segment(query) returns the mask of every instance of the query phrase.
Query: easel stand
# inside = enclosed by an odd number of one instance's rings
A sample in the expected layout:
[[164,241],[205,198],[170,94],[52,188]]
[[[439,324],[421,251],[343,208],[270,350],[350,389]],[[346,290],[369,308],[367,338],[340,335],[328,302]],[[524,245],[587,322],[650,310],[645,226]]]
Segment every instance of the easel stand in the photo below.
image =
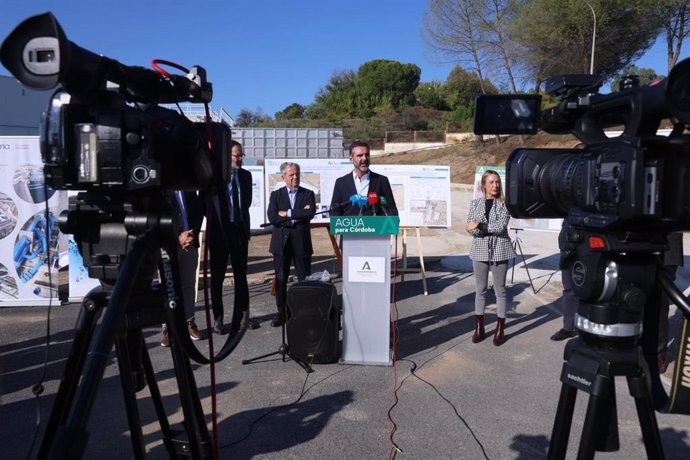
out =
[[[513,244],[513,248],[516,253],[519,253],[522,259],[524,269],[525,269],[531,286],[534,293],[536,294],[537,292],[534,286],[526,261],[521,245],[521,241],[518,234],[519,231],[523,231],[525,229],[517,228],[510,228],[515,231],[515,236],[512,243]],[[511,284],[513,284],[514,280],[515,260],[513,258],[513,264],[511,272]]]
[[[422,275],[423,291],[424,295],[428,295],[425,266],[423,253],[423,249],[419,227],[413,227],[416,233],[417,245],[420,263],[420,271]],[[405,273],[413,271],[407,267],[407,245],[408,231],[412,227],[401,227],[402,233],[402,256],[403,266],[401,270],[401,281],[404,281]],[[397,244],[397,236],[396,238],[396,246]]]
[[596,348],[586,344],[579,337],[567,343],[565,350],[565,360],[561,376],[562,386],[547,459],[561,459],[565,458],[577,392],[578,389],[590,394],[577,459],[592,459],[596,451],[608,452],[619,450],[615,387],[615,376],[626,377],[631,395],[634,399],[647,456],[651,459],[663,459],[664,455],[647,377],[648,370],[639,346],[629,349],[616,350]]
[[282,331],[282,341],[277,351],[266,354],[245,360],[241,360],[243,365],[251,364],[272,356],[281,355],[283,363],[289,359],[295,362],[308,373],[312,373],[314,371],[310,364],[303,361],[295,357],[290,354],[289,347],[286,341],[286,321],[284,321],[281,327]]

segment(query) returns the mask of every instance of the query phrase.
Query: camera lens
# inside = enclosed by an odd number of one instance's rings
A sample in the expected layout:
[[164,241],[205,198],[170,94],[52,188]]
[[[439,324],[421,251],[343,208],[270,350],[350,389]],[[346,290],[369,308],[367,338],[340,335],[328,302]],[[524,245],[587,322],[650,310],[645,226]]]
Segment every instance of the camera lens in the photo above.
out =
[[580,204],[583,184],[581,171],[584,165],[581,161],[581,154],[568,154],[556,156],[545,164],[540,172],[538,180],[539,187],[543,200],[551,207],[564,213],[568,213],[569,209]]

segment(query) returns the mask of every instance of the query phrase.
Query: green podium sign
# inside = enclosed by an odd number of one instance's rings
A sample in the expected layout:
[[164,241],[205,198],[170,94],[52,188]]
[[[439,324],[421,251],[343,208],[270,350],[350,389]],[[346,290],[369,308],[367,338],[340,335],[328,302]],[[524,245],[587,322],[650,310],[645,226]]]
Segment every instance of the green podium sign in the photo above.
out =
[[399,223],[400,221],[398,216],[334,216],[330,218],[330,233],[333,235],[364,235],[368,236],[377,235],[397,235],[399,232]]

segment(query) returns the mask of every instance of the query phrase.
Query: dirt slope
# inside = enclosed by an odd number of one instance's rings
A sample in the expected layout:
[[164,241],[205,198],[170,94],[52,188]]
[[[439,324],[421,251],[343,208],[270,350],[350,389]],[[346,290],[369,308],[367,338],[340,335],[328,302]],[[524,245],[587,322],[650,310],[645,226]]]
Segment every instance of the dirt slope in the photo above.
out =
[[403,164],[408,165],[419,164],[446,165],[450,166],[451,183],[473,184],[476,165],[489,165],[504,166],[507,158],[512,151],[517,148],[571,148],[577,144],[578,140],[570,135],[557,136],[539,132],[536,136],[525,136],[523,142],[519,136],[512,136],[502,139],[500,144],[496,142],[494,137],[485,136],[485,142],[473,141],[468,141],[439,148],[425,149],[374,157],[372,164]]

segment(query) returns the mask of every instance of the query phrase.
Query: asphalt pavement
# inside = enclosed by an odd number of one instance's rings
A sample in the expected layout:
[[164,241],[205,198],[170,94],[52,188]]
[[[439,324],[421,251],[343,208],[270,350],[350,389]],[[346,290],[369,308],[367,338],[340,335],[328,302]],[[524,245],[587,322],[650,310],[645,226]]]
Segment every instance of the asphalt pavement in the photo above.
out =
[[[509,306],[505,345],[496,348],[489,337],[479,344],[472,344],[474,283],[468,252],[471,239],[463,230],[471,193],[468,187],[452,187],[452,228],[421,229],[418,241],[415,229],[409,230],[406,250],[408,271],[403,272],[402,238],[398,238],[393,310],[397,319],[397,360],[393,366],[314,364],[313,374],[277,354],[247,365],[241,361],[279,351],[282,330],[269,325],[276,307],[271,291],[272,262],[267,253],[269,235],[255,236],[250,243],[250,290],[252,315],[261,327],[248,331],[233,353],[215,366],[217,422],[221,459],[380,459],[384,458],[435,459],[545,459],[561,387],[559,380],[565,343],[548,340],[560,327],[560,282],[556,232],[522,231],[519,235],[524,256],[508,274]],[[0,308],[1,422],[2,458],[27,458],[36,426],[37,404],[30,388],[40,379],[45,358],[46,307]],[[83,458],[116,459],[133,458],[116,359],[111,356],[88,419],[89,436]],[[74,334],[73,330],[80,307],[77,303],[52,307],[50,325],[51,333],[44,392],[39,399],[39,440],[51,409]],[[160,329],[154,327],[143,330],[166,411],[175,425],[181,423],[182,415],[170,350],[159,345]],[[620,448],[617,452],[597,454],[597,458],[646,459],[634,403],[623,380],[616,379]],[[667,459],[690,458],[690,417],[656,414]],[[168,458],[148,388],[137,393],[148,459]],[[314,229],[315,256],[314,271],[328,270],[340,292],[342,286],[333,249],[324,229]],[[192,364],[209,430],[212,402],[209,366]],[[587,395],[578,391],[567,458],[575,458],[584,420]],[[495,314],[493,295],[488,294],[487,333],[493,333]],[[690,284],[689,260],[678,274],[677,284],[685,290]],[[681,315],[672,306],[672,331],[678,330]],[[233,283],[229,276],[226,288],[226,305],[232,303]],[[201,300],[196,314],[202,330],[205,316]],[[204,353],[209,348],[205,342],[195,342]],[[216,349],[222,343],[214,336]]]

